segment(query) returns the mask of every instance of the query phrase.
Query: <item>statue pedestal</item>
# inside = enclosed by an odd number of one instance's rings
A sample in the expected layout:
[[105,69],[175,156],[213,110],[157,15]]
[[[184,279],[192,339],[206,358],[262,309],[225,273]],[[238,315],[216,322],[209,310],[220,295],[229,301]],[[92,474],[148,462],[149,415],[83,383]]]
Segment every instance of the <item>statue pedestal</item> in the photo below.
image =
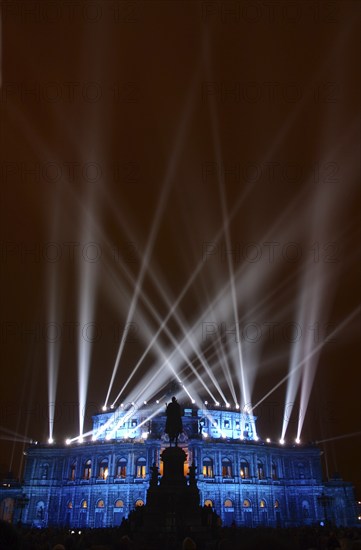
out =
[[184,463],[186,460],[186,453],[181,449],[177,447],[169,447],[163,451],[161,458],[163,462],[163,475],[159,484],[154,476],[147,493],[147,502],[144,508],[144,514],[143,529],[147,532],[155,532],[174,533],[186,530],[198,530],[201,524],[200,504],[199,491],[197,487],[193,467],[188,484],[184,472]]
[[165,449],[161,455],[161,459],[163,463],[163,475],[160,483],[163,488],[167,485],[186,485],[186,479],[184,475],[184,464],[187,458],[186,454],[183,450],[178,447],[170,447]]

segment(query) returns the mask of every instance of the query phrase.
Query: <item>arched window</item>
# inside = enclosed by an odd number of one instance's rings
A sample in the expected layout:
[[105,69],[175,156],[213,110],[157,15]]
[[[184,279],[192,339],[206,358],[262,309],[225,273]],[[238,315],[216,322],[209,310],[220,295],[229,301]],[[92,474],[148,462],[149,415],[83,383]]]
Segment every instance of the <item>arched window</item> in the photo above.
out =
[[83,474],[83,479],[88,480],[91,478],[91,472],[92,470],[91,465],[92,467],[91,460],[89,459],[84,463]]
[[99,462],[99,467],[98,478],[101,479],[106,480],[108,476],[109,471],[108,466],[108,460],[106,457]]
[[120,526],[123,518],[124,516],[124,504],[123,500],[119,499],[118,499],[114,502],[113,515],[113,525],[116,526]]
[[137,459],[136,464],[136,478],[144,479],[146,476],[146,461],[144,457],[141,457]]
[[73,504],[72,501],[68,501],[67,505],[67,509],[71,510],[73,508]]
[[229,527],[232,523],[234,519],[234,509],[232,499],[226,498],[223,504],[224,510],[224,525]]
[[302,517],[306,519],[310,517],[310,513],[309,502],[305,500],[303,501],[302,502]]
[[142,499],[138,499],[135,503],[136,508],[137,507],[141,507],[144,506],[144,501]]
[[43,501],[38,501],[36,505],[36,518],[39,520],[43,520],[44,518],[45,509],[45,505]]
[[222,461],[222,477],[225,478],[231,478],[232,476],[232,466],[231,461],[227,458],[223,458]]
[[85,500],[82,500],[80,505],[81,509],[87,509],[88,507],[88,505],[87,500],[83,499]]
[[48,478],[49,470],[49,466],[46,462],[45,464],[42,464],[41,469],[41,479],[43,480],[47,480]]
[[247,422],[245,425],[245,430],[244,428],[243,435],[244,439],[249,439],[250,434],[250,430],[249,425]]
[[209,507],[213,507],[213,501],[209,499],[206,499],[204,502],[204,506]]
[[275,462],[272,462],[271,467],[271,476],[273,480],[277,480],[278,478],[277,466],[276,466]]
[[265,478],[264,471],[264,467],[262,462],[258,459],[257,462],[257,471],[258,479],[260,479],[261,480]]
[[75,461],[71,463],[70,467],[69,478],[71,481],[75,481],[76,475],[76,463]]
[[124,479],[126,478],[127,468],[127,460],[124,458],[119,458],[116,465],[116,478],[120,479]]
[[8,497],[0,501],[0,519],[7,522],[12,522],[15,504],[15,499],[10,497]]
[[305,477],[305,467],[303,463],[299,463],[298,466],[298,475],[299,479],[304,479]]
[[97,502],[96,507],[99,508],[104,508],[105,506],[104,500],[103,499],[99,499]]
[[240,477],[243,479],[247,479],[250,477],[249,464],[246,460],[242,459],[241,458],[240,469]]
[[279,508],[279,501],[276,499],[274,503],[274,508],[277,509]]
[[245,526],[248,527],[252,527],[253,525],[253,520],[252,505],[250,500],[248,499],[244,499],[243,502],[243,507]]
[[260,513],[259,518],[261,525],[266,526],[268,523],[268,517],[267,504],[265,500],[263,499],[261,499],[259,503]]
[[202,473],[203,471],[203,476],[209,478],[213,478],[214,473],[213,472],[213,462],[211,458],[207,457],[203,459],[203,468]]

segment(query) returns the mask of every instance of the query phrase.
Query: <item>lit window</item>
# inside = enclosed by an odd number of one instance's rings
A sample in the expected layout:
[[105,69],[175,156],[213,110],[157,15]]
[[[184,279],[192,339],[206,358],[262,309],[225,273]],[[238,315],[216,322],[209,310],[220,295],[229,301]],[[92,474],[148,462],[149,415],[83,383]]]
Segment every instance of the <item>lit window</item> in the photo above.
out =
[[233,503],[230,499],[226,499],[224,502],[224,507],[227,508],[231,508],[233,507]]
[[117,461],[116,472],[116,478],[121,479],[122,479],[126,478],[127,464],[127,462],[125,458],[122,458]]
[[73,508],[73,504],[72,501],[68,501],[67,506],[68,509],[72,509]]
[[263,463],[259,460],[257,462],[257,471],[258,479],[262,480],[263,479],[265,478],[264,471]]
[[70,467],[70,476],[69,476],[71,481],[74,481],[76,476],[76,462],[73,462]]
[[81,503],[81,508],[83,509],[87,509],[88,507],[87,501],[86,500],[82,500]]
[[247,479],[250,477],[249,466],[248,462],[245,460],[241,460],[240,469],[240,477],[243,479]]
[[211,478],[213,478],[213,460],[207,457],[203,461],[203,473],[204,477]]
[[260,502],[260,508],[266,508],[266,501],[263,499],[261,499]]
[[98,500],[97,504],[97,508],[104,508],[105,506],[104,500],[103,499],[99,499],[101,500]]
[[106,480],[108,476],[109,471],[108,468],[108,459],[103,459],[99,464],[99,471],[98,475],[99,479],[101,479]]
[[231,478],[232,476],[232,465],[229,459],[225,458],[223,459],[222,460],[222,477],[225,478]]
[[206,499],[204,503],[204,506],[209,507],[213,507],[213,501],[209,499]]
[[92,471],[91,465],[91,461],[89,458],[84,464],[83,475],[83,479],[88,480],[91,478],[91,469]]
[[279,501],[277,500],[275,500],[274,504],[274,508],[279,508]]
[[49,465],[47,464],[43,464],[41,468],[41,479],[45,480],[48,479],[49,467]]
[[114,507],[117,508],[122,508],[124,507],[124,503],[121,499],[117,499],[115,502]]
[[251,507],[251,503],[249,499],[245,499],[243,502],[243,507],[245,508],[249,508]]
[[138,499],[135,503],[136,508],[137,507],[141,507],[144,506],[144,501],[142,499]]
[[139,478],[144,479],[146,476],[146,462],[145,458],[142,457],[138,459],[136,463],[136,478]]

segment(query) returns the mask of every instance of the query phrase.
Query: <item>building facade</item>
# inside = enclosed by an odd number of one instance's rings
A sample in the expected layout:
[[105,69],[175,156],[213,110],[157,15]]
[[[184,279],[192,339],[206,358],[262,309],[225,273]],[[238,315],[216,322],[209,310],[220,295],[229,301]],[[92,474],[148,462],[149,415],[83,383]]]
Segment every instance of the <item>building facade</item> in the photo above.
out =
[[[316,446],[282,445],[261,440],[256,434],[255,417],[227,409],[203,409],[191,408],[184,411],[183,422],[184,431],[178,443],[188,457],[183,469],[186,476],[191,465],[195,465],[202,506],[212,506],[221,518],[224,525],[289,527],[330,521],[338,525],[351,526],[357,523],[353,486],[339,479],[323,483],[319,450]],[[23,483],[21,487],[3,486],[0,495],[0,516],[15,521],[21,512],[21,522],[40,527],[51,525],[94,528],[120,525],[134,507],[145,505],[152,467],[156,464],[162,476],[161,452],[170,444],[164,432],[165,414],[145,406],[139,410],[119,410],[99,414],[93,417],[93,429],[87,442],[73,440],[62,446],[33,444],[28,449]]]

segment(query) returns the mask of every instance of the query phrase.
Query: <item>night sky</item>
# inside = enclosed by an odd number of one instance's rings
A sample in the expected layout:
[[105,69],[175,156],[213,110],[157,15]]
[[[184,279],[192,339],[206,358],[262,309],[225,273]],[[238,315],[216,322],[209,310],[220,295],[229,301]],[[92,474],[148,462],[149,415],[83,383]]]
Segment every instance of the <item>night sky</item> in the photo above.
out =
[[[361,497],[359,297],[360,265],[359,190],[360,4],[356,1],[261,2],[97,0],[92,1],[14,2],[2,2],[1,87],[1,296],[0,472],[19,475],[26,439],[48,441],[48,373],[56,396],[54,438],[57,443],[79,434],[79,386],[86,397],[84,432],[91,428],[91,415],[104,405],[124,328],[128,328],[108,405],[128,383],[120,399],[166,400],[177,373],[192,397],[211,401],[209,392],[223,404],[219,388],[231,406],[248,401],[242,389],[242,376],[249,391],[260,437],[280,439],[285,403],[295,402],[285,439],[291,443],[296,436],[301,395],[303,421],[302,442],[336,439],[322,444],[324,469],[354,483]],[[146,382],[162,365],[166,356],[169,361],[146,389]],[[185,406],[189,396],[179,388],[178,398]],[[148,348],[132,379],[128,378]],[[290,366],[300,365],[287,380]],[[166,330],[157,330],[166,317]]]

